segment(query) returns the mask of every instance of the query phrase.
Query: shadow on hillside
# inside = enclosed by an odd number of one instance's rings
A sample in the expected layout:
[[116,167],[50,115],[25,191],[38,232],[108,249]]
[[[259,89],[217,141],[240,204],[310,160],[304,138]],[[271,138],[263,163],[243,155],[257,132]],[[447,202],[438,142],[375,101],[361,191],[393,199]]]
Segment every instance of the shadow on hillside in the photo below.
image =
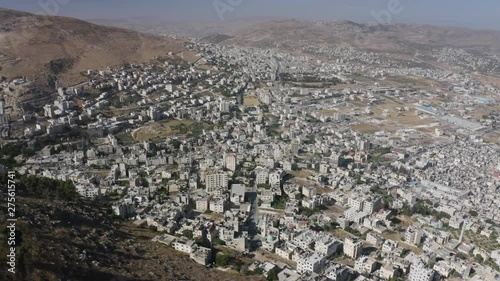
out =
[[152,279],[140,279],[127,277],[103,272],[98,270],[90,269],[86,269],[81,267],[75,266],[70,269],[62,269],[57,265],[47,263],[43,263],[34,263],[32,269],[36,269],[47,272],[51,272],[61,278],[61,280],[68,280],[91,281],[149,281]]

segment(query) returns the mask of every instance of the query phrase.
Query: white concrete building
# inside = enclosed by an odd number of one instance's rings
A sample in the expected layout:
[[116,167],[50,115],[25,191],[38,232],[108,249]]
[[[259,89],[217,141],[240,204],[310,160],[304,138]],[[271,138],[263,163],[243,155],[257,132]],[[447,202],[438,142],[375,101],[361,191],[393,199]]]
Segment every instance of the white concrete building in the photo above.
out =
[[225,189],[228,187],[228,178],[227,174],[223,173],[218,173],[214,174],[210,174],[206,175],[205,181],[206,189],[207,192],[213,192],[214,190],[222,188]]
[[353,259],[357,259],[361,254],[363,242],[356,238],[353,238],[347,237],[344,242],[344,254]]
[[237,158],[236,154],[232,153],[229,153],[225,155],[225,165],[226,169],[227,169],[234,172],[236,170],[237,164]]
[[316,252],[326,256],[327,257],[328,257],[337,252],[341,245],[341,243],[337,240],[332,237],[328,236],[324,236],[320,238],[315,242],[314,248]]
[[408,278],[409,281],[432,281],[434,276],[435,272],[434,270],[429,268],[421,261],[418,262],[413,264],[412,264],[410,268],[410,272]]
[[194,241],[188,239],[184,237],[183,237],[172,243],[174,244],[172,244],[175,250],[187,253],[191,253],[193,249],[193,245],[195,245]]
[[362,274],[370,274],[376,270],[377,266],[377,261],[374,259],[370,257],[366,256],[362,256],[357,259],[356,258],[354,269],[358,272]]
[[421,242],[423,234],[423,231],[413,226],[409,226],[405,234],[405,241],[412,244],[417,245]]
[[200,212],[204,212],[208,210],[209,208],[208,198],[203,198],[196,200],[196,210]]
[[297,262],[297,272],[301,273],[308,272],[314,272],[319,273],[321,270],[325,261],[325,256],[317,253],[313,253],[313,254],[306,257],[305,257]]
[[381,209],[381,198],[377,196],[370,196],[363,201],[363,212],[370,214],[371,214]]

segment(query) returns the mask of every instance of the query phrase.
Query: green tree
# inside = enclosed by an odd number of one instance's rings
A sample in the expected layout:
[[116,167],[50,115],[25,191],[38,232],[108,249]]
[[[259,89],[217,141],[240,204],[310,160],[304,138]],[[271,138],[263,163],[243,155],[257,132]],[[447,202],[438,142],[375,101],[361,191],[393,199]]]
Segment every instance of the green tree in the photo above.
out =
[[264,271],[262,268],[258,268],[254,270],[253,273],[257,275],[261,275],[265,272]]
[[184,236],[188,238],[189,239],[193,239],[193,232],[188,230],[186,230],[181,234]]
[[[22,175],[17,175],[18,183],[17,188],[22,195],[27,196],[32,196],[36,198],[50,199],[68,201],[75,201],[79,199],[79,195],[74,185],[71,181],[64,181],[41,177]],[[3,174],[1,177],[6,183],[7,179],[7,174]]]
[[228,255],[224,254],[220,254],[216,256],[216,265],[221,267],[225,267],[225,266],[229,265],[230,259],[230,257]]
[[260,188],[269,189],[272,187],[268,184],[258,184],[257,187]]
[[469,213],[471,216],[476,217],[478,216],[478,212],[474,210],[470,210]]
[[289,199],[287,195],[283,195],[279,196],[276,196],[274,201],[271,204],[272,207],[276,209],[285,209],[286,205],[286,203],[288,200]]
[[269,281],[277,281],[279,280],[277,272],[275,270],[271,270],[268,274],[267,279]]

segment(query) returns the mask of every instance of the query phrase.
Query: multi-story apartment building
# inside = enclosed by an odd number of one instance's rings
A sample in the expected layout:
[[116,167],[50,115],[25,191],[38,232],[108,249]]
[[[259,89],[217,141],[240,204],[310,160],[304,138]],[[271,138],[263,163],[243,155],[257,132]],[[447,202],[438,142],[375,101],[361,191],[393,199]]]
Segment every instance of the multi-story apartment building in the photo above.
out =
[[206,189],[207,192],[212,192],[217,189],[223,188],[227,188],[228,186],[228,178],[227,174],[223,173],[216,173],[214,174],[210,174],[206,175],[205,181]]
[[357,259],[361,254],[362,248],[362,241],[356,238],[347,237],[344,242],[344,254],[353,259]]

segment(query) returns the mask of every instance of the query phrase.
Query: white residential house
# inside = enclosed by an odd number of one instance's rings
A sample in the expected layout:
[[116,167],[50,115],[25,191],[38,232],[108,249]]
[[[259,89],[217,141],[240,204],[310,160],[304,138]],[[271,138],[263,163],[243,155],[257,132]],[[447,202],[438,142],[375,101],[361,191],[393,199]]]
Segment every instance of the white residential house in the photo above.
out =
[[269,184],[273,186],[277,186],[281,185],[281,182],[284,175],[284,173],[282,170],[278,170],[278,171],[273,172],[269,174]]
[[370,257],[366,256],[362,256],[357,259],[356,258],[354,269],[358,272],[362,274],[370,274],[376,270],[377,266],[377,261],[374,259]]
[[187,253],[191,253],[193,249],[193,245],[195,245],[195,242],[184,237],[182,237],[178,239],[172,244],[174,248],[175,249],[179,251]]
[[432,281],[434,277],[435,272],[434,270],[427,267],[422,261],[419,261],[413,264],[412,264],[410,268],[410,272],[408,278],[409,281]]
[[325,256],[317,253],[314,253],[301,259],[297,262],[297,272],[301,273],[310,272],[314,272],[319,273],[321,270],[325,261]]
[[327,257],[331,256],[333,254],[338,251],[342,244],[337,240],[332,237],[328,236],[323,236],[316,241],[314,247],[315,251]]

